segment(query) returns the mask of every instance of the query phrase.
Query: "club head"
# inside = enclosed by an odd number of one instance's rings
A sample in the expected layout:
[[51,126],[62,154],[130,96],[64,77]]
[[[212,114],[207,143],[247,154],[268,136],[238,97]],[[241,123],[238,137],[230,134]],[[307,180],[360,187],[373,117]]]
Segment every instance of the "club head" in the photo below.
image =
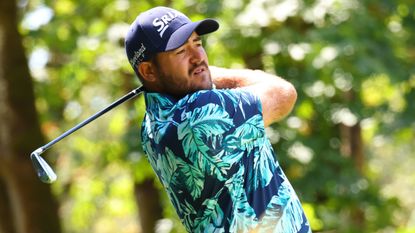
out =
[[32,152],[31,157],[30,155],[34,168],[35,166],[36,172],[40,180],[45,183],[51,183],[57,180],[57,176],[53,170],[39,154],[40,154],[37,149],[36,151]]

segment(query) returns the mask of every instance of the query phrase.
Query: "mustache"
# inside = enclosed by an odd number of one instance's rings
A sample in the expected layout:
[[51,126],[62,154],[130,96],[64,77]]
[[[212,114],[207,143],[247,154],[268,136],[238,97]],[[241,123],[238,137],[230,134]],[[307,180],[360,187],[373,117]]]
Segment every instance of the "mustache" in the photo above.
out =
[[196,69],[200,67],[204,67],[204,68],[208,69],[208,66],[206,62],[204,61],[202,61],[198,64],[196,64],[192,66],[189,70],[189,71],[188,75],[191,76],[191,75],[195,70]]

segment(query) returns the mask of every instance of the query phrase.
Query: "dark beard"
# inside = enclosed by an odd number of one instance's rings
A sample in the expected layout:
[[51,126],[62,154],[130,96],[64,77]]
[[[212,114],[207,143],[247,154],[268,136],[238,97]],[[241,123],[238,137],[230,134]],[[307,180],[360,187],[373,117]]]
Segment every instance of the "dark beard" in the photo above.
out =
[[[186,84],[178,83],[172,83],[171,80],[174,80],[174,77],[168,73],[164,71],[162,67],[157,63],[155,63],[157,70],[157,74],[162,86],[165,91],[165,93],[179,99],[184,97],[185,95],[196,92],[196,91],[201,90],[201,88],[197,89],[192,89],[192,87],[187,87]],[[196,69],[202,66],[208,71],[209,71],[208,67],[205,61],[202,61],[201,63],[194,65],[190,68],[188,72],[188,76],[190,77],[194,71]]]

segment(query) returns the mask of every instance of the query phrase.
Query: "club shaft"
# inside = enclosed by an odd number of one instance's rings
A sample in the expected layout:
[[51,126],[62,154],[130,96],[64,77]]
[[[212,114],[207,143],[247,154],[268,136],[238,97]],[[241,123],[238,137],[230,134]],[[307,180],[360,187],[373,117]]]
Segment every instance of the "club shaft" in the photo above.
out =
[[109,111],[128,100],[136,96],[142,92],[143,91],[143,87],[139,87],[131,91],[105,108],[86,119],[78,124],[72,128],[68,130],[58,137],[46,144],[36,150],[38,154],[42,153],[61,140],[76,131],[102,115]]

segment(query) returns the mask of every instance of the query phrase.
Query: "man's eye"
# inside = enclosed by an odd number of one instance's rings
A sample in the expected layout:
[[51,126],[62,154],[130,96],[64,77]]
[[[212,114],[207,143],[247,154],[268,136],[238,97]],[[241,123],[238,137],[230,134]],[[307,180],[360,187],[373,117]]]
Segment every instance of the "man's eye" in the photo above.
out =
[[182,49],[178,51],[177,50],[176,54],[182,54],[186,51],[183,49]]

